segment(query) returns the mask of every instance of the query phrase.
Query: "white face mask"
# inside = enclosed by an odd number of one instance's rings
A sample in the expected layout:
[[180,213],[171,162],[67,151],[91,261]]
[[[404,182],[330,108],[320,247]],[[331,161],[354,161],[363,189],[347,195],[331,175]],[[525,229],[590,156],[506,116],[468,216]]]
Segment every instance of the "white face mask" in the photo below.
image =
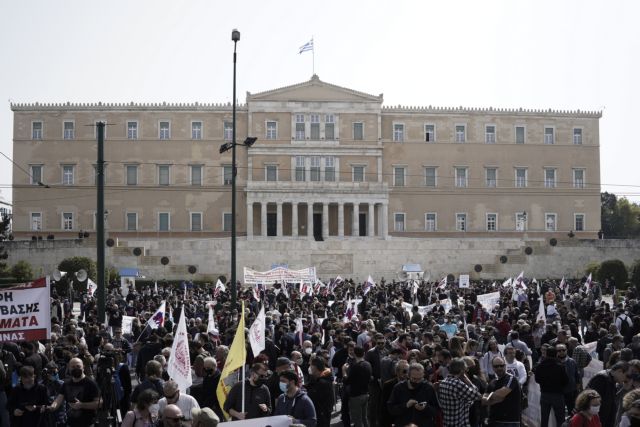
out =
[[312,352],[312,348],[308,347],[304,349],[304,353],[308,355],[310,355]]
[[598,414],[600,409],[600,405],[596,405],[598,406],[591,406],[589,411],[590,413],[590,414],[594,415]]

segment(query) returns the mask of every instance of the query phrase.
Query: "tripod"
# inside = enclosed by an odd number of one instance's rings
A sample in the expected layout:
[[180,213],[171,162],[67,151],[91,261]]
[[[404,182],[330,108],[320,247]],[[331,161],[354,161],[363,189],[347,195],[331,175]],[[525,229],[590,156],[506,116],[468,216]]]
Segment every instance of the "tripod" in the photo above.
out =
[[116,427],[120,425],[122,421],[122,419],[119,408],[119,403],[115,387],[116,387],[112,369],[108,369],[98,373],[98,383],[103,394],[102,397],[102,404],[98,412],[98,425]]

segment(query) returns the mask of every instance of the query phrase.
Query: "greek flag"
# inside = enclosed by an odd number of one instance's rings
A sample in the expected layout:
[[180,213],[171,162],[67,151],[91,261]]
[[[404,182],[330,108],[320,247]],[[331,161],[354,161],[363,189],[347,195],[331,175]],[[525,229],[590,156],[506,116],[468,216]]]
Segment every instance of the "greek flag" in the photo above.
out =
[[307,51],[313,51],[313,39],[311,39],[311,40],[303,45],[299,48],[299,54],[300,54]]

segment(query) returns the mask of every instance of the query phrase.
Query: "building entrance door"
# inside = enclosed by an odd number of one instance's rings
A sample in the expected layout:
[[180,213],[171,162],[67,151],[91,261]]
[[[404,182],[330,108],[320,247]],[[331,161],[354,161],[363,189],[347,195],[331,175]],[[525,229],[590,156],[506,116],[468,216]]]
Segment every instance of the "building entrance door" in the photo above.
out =
[[359,236],[366,236],[367,234],[367,214],[365,213],[360,213],[359,216]]
[[314,239],[317,241],[323,241],[322,230],[322,214],[320,213],[314,213],[313,216],[313,229]]
[[276,236],[277,232],[277,214],[275,213],[267,213],[267,236]]

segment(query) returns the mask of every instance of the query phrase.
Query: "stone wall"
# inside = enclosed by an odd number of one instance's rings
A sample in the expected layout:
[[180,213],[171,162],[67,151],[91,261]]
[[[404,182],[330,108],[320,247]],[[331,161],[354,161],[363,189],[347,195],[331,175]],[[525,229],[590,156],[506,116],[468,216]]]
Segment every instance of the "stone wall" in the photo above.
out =
[[[516,275],[524,270],[527,277],[580,277],[589,263],[615,258],[621,259],[629,266],[635,260],[640,258],[640,240],[560,240],[552,247],[547,239],[498,239],[478,238],[456,239],[417,239],[392,237],[388,240],[366,239],[331,240],[320,242],[304,240],[238,239],[238,277],[241,281],[244,266],[259,270],[269,270],[273,264],[286,264],[293,269],[316,266],[319,277],[328,278],[338,274],[362,281],[370,274],[375,278],[397,278],[404,263],[418,263],[431,278],[439,278],[446,274],[470,274],[472,278],[497,279]],[[144,276],[153,279],[180,279],[215,280],[220,274],[229,277],[230,239],[141,239],[137,240],[118,241],[116,246],[106,251],[107,265],[119,268],[137,267]],[[86,240],[20,241],[7,242],[10,265],[20,260],[25,260],[32,264],[37,275],[50,274],[62,259],[73,256],[87,256],[95,258],[95,239]],[[142,248],[142,255],[136,257],[132,250],[137,247]],[[166,267],[160,261],[164,255],[171,260]],[[187,270],[192,265],[198,269],[193,276]],[[476,265],[482,266],[482,271],[478,273],[473,270]],[[526,255],[526,248],[531,248],[531,254]],[[501,262],[501,256],[506,256],[506,263]]]

